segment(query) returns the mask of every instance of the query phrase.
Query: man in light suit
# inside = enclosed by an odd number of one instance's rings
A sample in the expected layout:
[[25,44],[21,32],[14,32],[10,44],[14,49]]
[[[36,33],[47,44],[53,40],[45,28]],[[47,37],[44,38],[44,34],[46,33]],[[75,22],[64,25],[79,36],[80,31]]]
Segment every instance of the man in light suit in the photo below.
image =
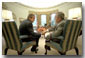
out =
[[56,25],[54,27],[50,28],[43,32],[43,34],[45,34],[46,41],[51,41],[49,40],[57,41],[57,37],[63,34],[63,30],[65,22],[64,17],[64,13],[62,12],[57,12],[55,18]]

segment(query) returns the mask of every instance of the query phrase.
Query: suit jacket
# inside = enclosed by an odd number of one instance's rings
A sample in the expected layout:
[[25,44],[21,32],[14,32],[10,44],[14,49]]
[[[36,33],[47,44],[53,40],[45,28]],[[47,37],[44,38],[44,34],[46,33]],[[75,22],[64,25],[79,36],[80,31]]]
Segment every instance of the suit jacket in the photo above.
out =
[[64,25],[66,21],[64,20],[61,21],[61,22],[57,24],[53,27],[47,30],[50,32],[53,32],[51,34],[47,36],[47,39],[50,39],[51,36],[51,39],[57,38],[57,37],[62,35],[63,33],[63,31]]
[[38,34],[34,32],[32,22],[29,20],[24,20],[20,25],[19,27],[20,35],[29,35],[36,36]]

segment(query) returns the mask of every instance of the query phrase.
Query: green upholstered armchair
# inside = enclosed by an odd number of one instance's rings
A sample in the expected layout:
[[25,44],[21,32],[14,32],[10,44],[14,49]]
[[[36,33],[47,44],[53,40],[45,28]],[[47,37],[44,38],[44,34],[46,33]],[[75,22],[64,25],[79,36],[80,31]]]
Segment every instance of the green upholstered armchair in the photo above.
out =
[[[47,47],[49,46],[57,50],[61,55],[65,55],[68,50],[75,49],[75,50],[78,56],[79,52],[78,54],[78,49],[76,45],[79,33],[80,33],[82,25],[82,21],[78,20],[67,20],[64,27],[63,31],[63,35],[58,37],[58,38],[60,41],[60,43],[55,42],[51,40],[49,41],[51,42],[46,42],[45,46],[45,50],[46,50],[45,54],[47,54],[47,49],[48,51]],[[59,37],[60,37],[60,38],[59,39]]]
[[[6,48],[4,52],[5,54],[3,55],[6,55],[8,50],[8,49],[12,49],[17,51],[19,55],[23,55],[22,54],[25,50],[25,49],[30,47],[31,46],[36,44],[36,42],[34,41],[26,42],[26,44],[23,44],[20,38],[19,32],[17,28],[16,23],[13,21],[9,21],[11,22],[2,22],[2,33],[4,37],[6,44]],[[24,36],[21,36],[22,40]],[[37,52],[36,50],[35,52]]]

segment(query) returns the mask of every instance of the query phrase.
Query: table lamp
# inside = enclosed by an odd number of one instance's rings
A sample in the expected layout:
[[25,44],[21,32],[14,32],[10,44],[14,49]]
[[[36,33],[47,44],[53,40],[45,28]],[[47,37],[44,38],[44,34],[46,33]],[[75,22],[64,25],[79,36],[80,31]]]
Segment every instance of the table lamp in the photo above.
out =
[[4,21],[10,21],[8,20],[13,19],[12,14],[12,12],[8,10],[2,10],[2,19],[6,20]]

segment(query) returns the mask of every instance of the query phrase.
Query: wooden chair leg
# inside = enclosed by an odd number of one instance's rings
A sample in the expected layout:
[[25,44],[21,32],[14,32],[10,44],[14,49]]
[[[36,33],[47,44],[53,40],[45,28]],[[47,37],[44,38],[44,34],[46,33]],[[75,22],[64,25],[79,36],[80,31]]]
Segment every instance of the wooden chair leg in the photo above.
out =
[[24,50],[21,52],[18,51],[18,55],[22,55],[22,53],[26,50]]
[[77,47],[75,47],[76,54],[79,55],[79,51]]
[[23,53],[18,51],[18,55],[23,55],[21,54]]
[[8,48],[6,48],[4,52],[5,54],[3,55],[7,55]]
[[61,55],[66,55],[66,52],[62,52],[58,51]]

